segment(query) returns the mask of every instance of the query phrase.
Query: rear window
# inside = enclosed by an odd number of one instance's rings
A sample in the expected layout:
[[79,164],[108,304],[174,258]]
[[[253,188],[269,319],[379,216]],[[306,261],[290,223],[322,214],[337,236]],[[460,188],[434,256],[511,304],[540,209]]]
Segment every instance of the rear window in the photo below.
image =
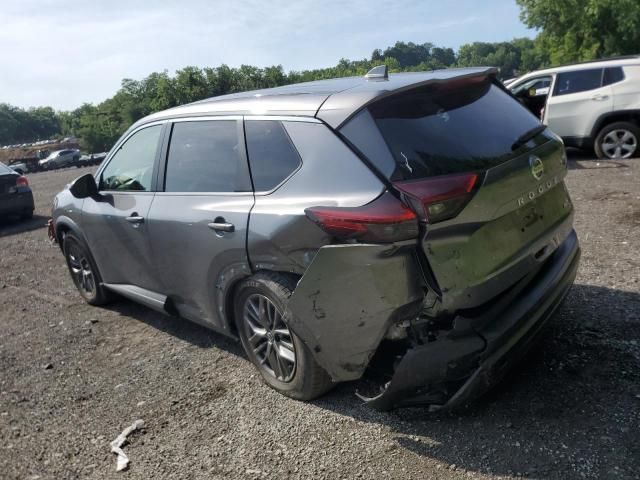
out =
[[234,120],[218,120],[214,121],[194,121],[178,122],[173,125],[166,168],[165,192],[193,193],[240,192],[250,190],[249,178],[245,160],[240,156],[241,147],[238,132],[238,122]]
[[14,173],[14,171],[8,167],[6,166],[1,162],[0,163],[0,174],[13,173]]
[[435,85],[430,85],[382,100],[369,107],[370,114],[386,143],[395,167],[389,176],[393,180],[414,179],[460,172],[483,170],[503,162],[514,155],[512,145],[523,134],[540,125],[539,120],[508,94],[485,78],[468,80],[463,83]]

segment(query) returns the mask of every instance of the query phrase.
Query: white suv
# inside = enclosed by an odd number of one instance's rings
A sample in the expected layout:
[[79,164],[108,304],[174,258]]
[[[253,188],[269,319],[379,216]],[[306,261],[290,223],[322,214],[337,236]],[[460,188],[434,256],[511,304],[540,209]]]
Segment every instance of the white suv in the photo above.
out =
[[594,148],[598,157],[605,159],[631,158],[640,154],[640,62],[640,56],[628,56],[541,70],[529,73],[509,83],[508,88],[515,96],[557,134],[562,137],[566,145],[581,148]]

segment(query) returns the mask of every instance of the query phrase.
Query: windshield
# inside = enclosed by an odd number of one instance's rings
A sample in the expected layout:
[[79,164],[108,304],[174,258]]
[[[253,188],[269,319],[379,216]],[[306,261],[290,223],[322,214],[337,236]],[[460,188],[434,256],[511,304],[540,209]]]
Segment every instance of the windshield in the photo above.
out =
[[384,99],[369,107],[370,114],[382,135],[395,162],[395,168],[391,175],[391,180],[421,178],[452,173],[484,170],[503,162],[515,155],[511,148],[518,138],[541,124],[527,109],[487,78],[475,78],[462,81],[429,85]]

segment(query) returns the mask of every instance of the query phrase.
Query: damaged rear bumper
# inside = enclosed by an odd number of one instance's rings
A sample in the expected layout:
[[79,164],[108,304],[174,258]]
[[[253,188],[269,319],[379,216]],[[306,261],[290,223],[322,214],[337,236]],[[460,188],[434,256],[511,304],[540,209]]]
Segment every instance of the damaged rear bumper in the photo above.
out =
[[580,250],[577,235],[573,231],[535,275],[518,285],[507,295],[506,302],[500,302],[499,311],[491,310],[485,313],[479,321],[464,319],[456,322],[455,327],[446,337],[439,340],[410,348],[401,359],[383,392],[372,398],[363,398],[374,408],[384,410],[405,406],[430,406],[432,410],[451,409],[462,406],[477,398],[502,379],[511,366],[517,362],[528,350],[545,324],[566,295],[574,281],[579,264]]

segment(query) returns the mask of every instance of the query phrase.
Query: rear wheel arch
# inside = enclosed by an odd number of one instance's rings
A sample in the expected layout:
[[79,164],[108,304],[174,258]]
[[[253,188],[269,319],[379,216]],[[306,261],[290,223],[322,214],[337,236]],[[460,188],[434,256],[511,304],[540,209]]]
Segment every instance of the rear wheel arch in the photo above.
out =
[[240,287],[248,280],[257,276],[262,277],[262,276],[276,279],[280,277],[287,278],[289,283],[294,286],[291,290],[293,293],[293,289],[302,276],[288,272],[283,272],[272,270],[266,270],[262,269],[255,272],[251,275],[244,276],[234,280],[226,290],[224,298],[224,315],[228,330],[236,336],[238,335],[238,329],[236,321],[235,304]]
[[[296,287],[299,279],[298,275],[285,272],[266,270],[261,270],[252,275],[247,277],[236,286],[234,302],[234,317],[239,338],[248,357],[258,370],[267,384],[284,395],[300,400],[310,400],[318,397],[332,388],[333,383],[325,370],[318,364],[312,351],[292,329],[286,319],[286,304]],[[283,322],[284,328],[290,333],[283,338],[289,338],[294,352],[294,369],[289,379],[282,379],[276,372],[282,369],[273,367],[273,371],[265,373],[265,365],[269,364],[261,360],[256,356],[258,351],[247,335],[243,312],[247,303],[257,296],[265,297],[280,312],[279,316],[274,315],[269,317],[273,323],[271,327],[264,327],[276,329],[276,320]],[[279,341],[278,330],[271,330],[263,336],[273,335],[269,341],[273,343],[275,349]]]
[[237,337],[238,335],[238,331],[236,322],[235,307],[235,302],[237,293],[239,287],[247,277],[242,277],[237,279],[228,287],[224,297],[224,319],[226,323],[226,327],[230,333]]
[[620,158],[624,159],[637,157],[640,150],[640,127],[638,122],[623,120],[605,124],[599,131],[594,140],[594,149],[596,154],[599,159],[616,159]]
[[591,132],[591,138],[595,143],[595,140],[601,131],[609,125],[613,123],[622,122],[630,122],[640,127],[640,110],[626,110],[622,111],[616,111],[607,113],[602,115],[597,119]]

